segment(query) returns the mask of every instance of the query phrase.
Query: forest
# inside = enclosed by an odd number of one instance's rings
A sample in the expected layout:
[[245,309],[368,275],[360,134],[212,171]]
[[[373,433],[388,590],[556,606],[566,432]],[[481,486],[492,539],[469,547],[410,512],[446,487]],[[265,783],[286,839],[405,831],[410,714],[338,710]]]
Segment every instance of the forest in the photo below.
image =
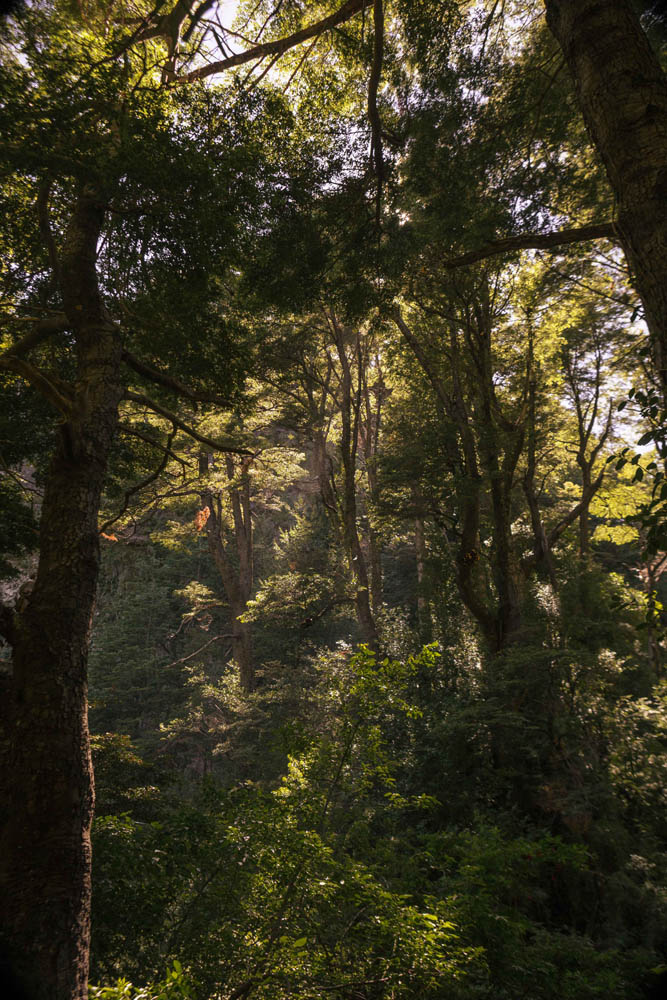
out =
[[667,5],[645,0],[14,0],[0,14],[0,996],[20,1000],[639,1000],[664,996],[667,972]]

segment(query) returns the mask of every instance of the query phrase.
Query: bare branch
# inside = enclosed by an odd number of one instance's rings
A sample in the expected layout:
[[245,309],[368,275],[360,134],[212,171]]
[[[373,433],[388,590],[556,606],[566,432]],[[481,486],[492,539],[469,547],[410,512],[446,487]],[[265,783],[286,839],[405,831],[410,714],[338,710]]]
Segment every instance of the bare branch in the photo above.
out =
[[42,394],[46,400],[68,420],[72,415],[74,404],[73,390],[63,381],[51,373],[47,374],[28,362],[11,354],[0,355],[0,370],[13,371],[20,375]]
[[36,320],[30,332],[6,350],[0,358],[8,356],[16,358],[21,357],[50,337],[67,329],[69,325],[65,313],[58,313],[54,315]]
[[119,424],[118,429],[119,433],[122,433],[139,438],[154,447],[165,452],[175,461],[183,466],[184,474],[188,463],[174,452],[168,447],[156,441],[136,428],[121,424]]
[[194,652],[185,656],[166,665],[168,667],[176,666],[186,662],[198,655],[214,643],[221,640],[230,640],[234,638],[233,634],[223,634],[215,636]]
[[124,395],[125,399],[142,405],[168,420],[175,426],[191,437],[215,451],[245,455],[255,455],[252,451],[227,442],[217,441],[201,434],[193,428],[186,424],[174,413],[145,396],[127,390]]
[[351,597],[344,597],[330,601],[320,610],[311,616],[305,619],[299,623],[299,629],[305,629],[311,626],[320,619],[336,607],[348,604],[352,605],[355,604],[355,599]]
[[143,377],[172,391],[178,395],[196,402],[215,404],[227,409],[230,405],[230,401],[212,393],[200,392],[187,386],[179,380],[157,369],[132,355],[128,350],[123,350],[121,357],[126,364]]
[[490,257],[525,249],[548,250],[563,246],[600,239],[606,239],[618,244],[619,240],[614,223],[608,222],[578,228],[546,233],[529,233],[490,242],[484,247],[444,261],[444,266],[450,270],[475,263]]
[[368,0],[347,0],[338,11],[314,23],[287,36],[268,42],[259,44],[243,52],[236,53],[226,58],[198,68],[183,76],[177,77],[175,82],[185,83],[211,76],[216,74],[266,56],[281,55],[292,48],[335,27],[348,20],[363,8]]
[[124,515],[128,508],[131,497],[141,491],[157,479],[164,470],[171,456],[171,452],[170,447],[176,434],[176,428],[174,428],[168,437],[163,457],[157,468],[150,474],[125,492],[124,504],[119,513],[114,517],[107,520],[99,529],[100,534],[105,532]]
[[371,158],[375,171],[377,179],[376,210],[376,224],[380,224],[382,188],[384,172],[382,141],[382,130],[381,121],[377,104],[377,94],[382,72],[384,41],[384,16],[382,0],[374,0],[374,42],[373,59],[368,88],[368,115],[371,128]]

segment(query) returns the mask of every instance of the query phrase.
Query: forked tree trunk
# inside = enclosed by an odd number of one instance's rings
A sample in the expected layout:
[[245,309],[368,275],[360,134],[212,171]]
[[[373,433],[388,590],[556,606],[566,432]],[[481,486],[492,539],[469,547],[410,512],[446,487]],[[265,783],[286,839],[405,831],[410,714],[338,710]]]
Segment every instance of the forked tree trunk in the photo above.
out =
[[637,288],[642,299],[654,349],[654,359],[664,397],[667,401],[667,79],[628,0],[545,0],[547,23],[562,49],[572,75],[585,122],[604,165],[617,203],[617,230]]
[[77,344],[78,376],[48,473],[41,519],[39,564],[35,586],[26,608],[16,615],[10,627],[14,669],[8,688],[8,741],[2,785],[5,815],[0,837],[0,933],[4,957],[27,996],[36,1000],[85,1000],[87,992],[90,898],[90,829],[94,799],[87,719],[87,654],[99,565],[98,513],[108,454],[116,429],[120,387],[120,338],[101,305],[95,272],[95,251],[105,209],[96,192],[88,190],[80,197],[64,241],[61,258],[63,301]]

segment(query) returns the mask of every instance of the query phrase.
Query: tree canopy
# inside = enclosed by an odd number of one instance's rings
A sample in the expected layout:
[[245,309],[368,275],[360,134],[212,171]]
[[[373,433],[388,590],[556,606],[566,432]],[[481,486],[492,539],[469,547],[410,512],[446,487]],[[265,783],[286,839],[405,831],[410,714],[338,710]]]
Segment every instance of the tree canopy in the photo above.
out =
[[667,91],[662,6],[623,0],[156,0],[38,0],[10,5],[0,20],[0,587],[2,778],[0,980],[26,1000],[360,998],[637,998],[656,995],[665,977],[665,667],[667,327]]

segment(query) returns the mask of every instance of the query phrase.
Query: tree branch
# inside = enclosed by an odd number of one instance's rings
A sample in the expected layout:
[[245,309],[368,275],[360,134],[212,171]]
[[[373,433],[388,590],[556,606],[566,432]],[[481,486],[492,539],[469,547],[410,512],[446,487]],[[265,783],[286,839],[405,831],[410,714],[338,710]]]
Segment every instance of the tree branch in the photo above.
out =
[[223,634],[215,636],[198,649],[191,653],[166,665],[166,667],[171,667],[179,665],[188,661],[204,651],[206,649],[214,643],[221,640],[230,640],[236,638],[231,634]]
[[167,453],[172,460],[177,462],[183,467],[184,473],[188,463],[174,452],[168,447],[163,445],[137,429],[123,424],[118,424],[118,432],[139,438],[157,449]]
[[343,23],[362,10],[368,0],[348,0],[334,13],[308,26],[280,39],[256,45],[245,51],[196,69],[183,76],[175,78],[175,82],[186,83],[201,79],[270,55],[281,55],[290,49]]
[[550,531],[548,537],[549,548],[553,548],[557,543],[563,533],[578,517],[581,512],[590,501],[600,487],[604,477],[604,468],[591,484],[589,489],[582,498]]
[[56,246],[49,219],[49,201],[53,182],[52,178],[47,176],[40,184],[37,197],[36,206],[40,232],[44,240],[54,277],[59,278],[60,272],[60,265]]
[[298,627],[300,630],[308,628],[336,607],[348,604],[355,604],[355,599],[351,597],[345,597],[331,600],[320,610],[311,616],[300,622]]
[[245,455],[254,455],[252,451],[226,442],[218,441],[201,434],[193,428],[186,424],[174,413],[145,396],[127,390],[124,395],[125,399],[142,405],[168,420],[175,426],[191,437],[215,451]]
[[373,59],[368,88],[368,115],[371,128],[371,160],[374,166],[377,179],[376,210],[376,224],[380,224],[382,188],[384,172],[382,141],[382,130],[381,121],[377,104],[377,94],[382,72],[384,40],[384,16],[382,0],[374,0],[374,42]]
[[7,348],[0,359],[7,356],[18,358],[26,354],[45,340],[54,335],[65,331],[69,326],[65,313],[59,313],[52,316],[37,320],[30,331],[14,344]]
[[128,350],[123,350],[121,356],[123,362],[143,377],[172,391],[178,395],[196,402],[209,403],[226,408],[230,407],[230,401],[215,394],[199,392],[189,387],[177,379],[157,369],[132,355]]
[[449,408],[449,399],[444,384],[428,360],[419,341],[403,318],[400,308],[395,304],[390,311],[390,315],[399,329],[408,345],[412,351],[432,386],[436,396],[445,411]]
[[20,375],[42,394],[46,400],[68,420],[72,415],[74,403],[72,390],[64,381],[53,375],[44,373],[28,362],[11,354],[0,355],[0,370],[13,371]]
[[530,249],[548,250],[563,246],[600,239],[606,239],[616,243],[620,242],[613,222],[588,225],[580,228],[547,233],[529,233],[490,242],[484,247],[444,261],[444,266],[450,270],[475,263],[490,257],[519,250]]
[[164,470],[172,454],[170,448],[176,433],[176,428],[174,428],[168,437],[167,442],[161,462],[153,472],[125,492],[124,504],[119,513],[114,517],[107,520],[99,529],[100,534],[104,533],[115,523],[121,518],[128,508],[131,497],[145,488],[157,479]]

